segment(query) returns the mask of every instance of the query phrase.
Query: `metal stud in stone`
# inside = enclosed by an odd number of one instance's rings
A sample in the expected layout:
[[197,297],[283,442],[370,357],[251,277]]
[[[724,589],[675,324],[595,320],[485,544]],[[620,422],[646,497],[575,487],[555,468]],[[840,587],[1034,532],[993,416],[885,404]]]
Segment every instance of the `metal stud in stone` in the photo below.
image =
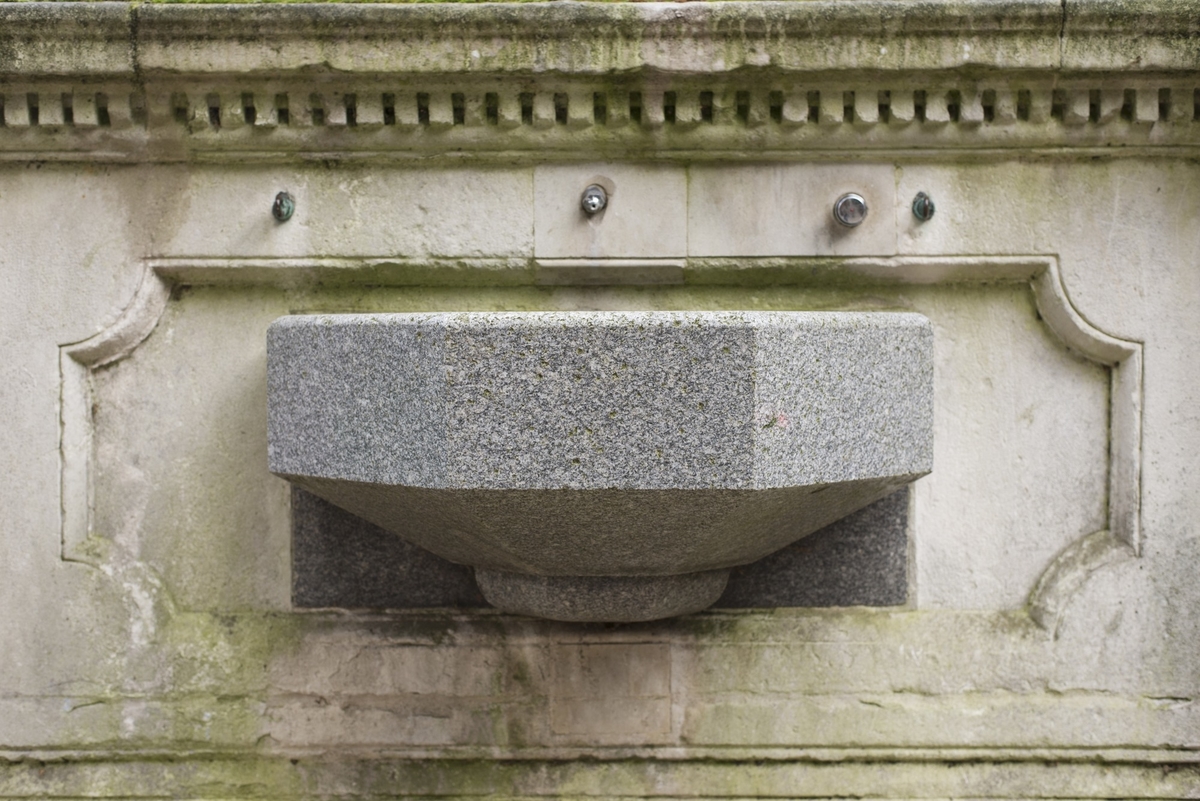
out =
[[587,187],[584,191],[581,200],[581,206],[584,212],[590,216],[598,213],[604,210],[607,205],[607,191],[596,183]]
[[926,222],[934,216],[935,210],[935,205],[931,197],[926,192],[919,192],[915,197],[912,204],[912,212],[915,218],[922,222]]
[[833,213],[837,222],[846,227],[855,227],[859,225],[865,220],[868,210],[866,199],[856,193],[847,193],[839,198],[835,203]]
[[286,222],[291,218],[295,210],[295,199],[287,191],[280,191],[275,198],[272,207],[272,214],[275,219],[280,222]]

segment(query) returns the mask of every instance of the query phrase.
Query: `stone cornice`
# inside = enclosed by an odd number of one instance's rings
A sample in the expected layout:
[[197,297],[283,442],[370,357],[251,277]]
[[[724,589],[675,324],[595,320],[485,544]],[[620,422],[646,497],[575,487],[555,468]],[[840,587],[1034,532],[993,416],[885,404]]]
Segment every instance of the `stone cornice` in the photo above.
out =
[[747,68],[791,72],[836,71],[1022,70],[1087,71],[1195,71],[1200,64],[1200,5],[1194,0],[1067,0],[984,0],[977,2],[890,0],[834,0],[697,3],[580,3],[562,0],[550,3],[366,5],[352,4],[214,5],[49,2],[0,4],[0,75],[8,78],[152,76],[157,75],[277,75],[298,71],[329,71],[345,74],[545,74],[600,75],[645,70],[694,75],[715,75]]
[[1182,0],[1059,2],[1055,0],[989,0],[967,3],[891,0],[686,3],[580,3],[565,0],[551,3],[371,5],[198,5],[102,3],[0,3],[0,159],[89,159],[158,161],[493,155],[539,159],[591,157],[844,157],[849,150],[873,155],[940,152],[981,154],[1064,150],[1109,155],[1147,152],[1193,155],[1200,142],[1200,1]]

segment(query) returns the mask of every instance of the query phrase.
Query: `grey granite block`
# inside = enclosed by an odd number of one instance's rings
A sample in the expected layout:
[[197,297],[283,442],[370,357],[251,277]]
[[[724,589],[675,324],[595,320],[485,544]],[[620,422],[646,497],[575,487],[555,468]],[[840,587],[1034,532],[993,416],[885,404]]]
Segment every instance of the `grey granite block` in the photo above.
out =
[[[476,586],[471,567],[449,562],[301,489],[293,489],[293,523],[292,564],[294,605],[301,608],[327,607],[377,609],[440,608],[472,609],[490,606]],[[907,524],[908,490],[900,490],[754,563],[733,569],[724,593],[713,606],[717,608],[773,608],[777,607],[896,606],[907,602]]]
[[897,489],[930,470],[932,454],[932,331],[920,315],[887,313],[613,312],[605,313],[483,313],[286,317],[271,326],[268,343],[270,469],[298,485],[451,561],[498,572],[563,577],[680,576],[748,564]]
[[475,608],[488,606],[476,584],[471,567],[450,562],[298,488],[294,488],[292,494],[292,602],[299,608],[341,607],[350,609]]
[[726,568],[756,560],[845,515],[847,506],[854,510],[899,488],[906,477],[765,490],[528,490],[514,491],[399,488],[308,477],[292,477],[293,483],[451,561],[494,570],[550,575],[666,575]]
[[907,521],[909,490],[899,490],[754,563],[733,569],[726,590],[713,605],[718,608],[753,608],[863,606],[878,607],[904,605],[908,598]]
[[476,569],[476,579],[484,595],[493,605],[513,613],[571,622],[605,621],[620,622],[642,622],[700,611],[706,608],[719,598],[727,584],[729,570],[719,570],[660,576],[549,576]]
[[923,316],[897,313],[723,312],[550,312],[299,316],[278,319],[269,332],[270,461],[273,472],[427,488],[592,489],[770,488],[927,471],[931,460],[931,328]]

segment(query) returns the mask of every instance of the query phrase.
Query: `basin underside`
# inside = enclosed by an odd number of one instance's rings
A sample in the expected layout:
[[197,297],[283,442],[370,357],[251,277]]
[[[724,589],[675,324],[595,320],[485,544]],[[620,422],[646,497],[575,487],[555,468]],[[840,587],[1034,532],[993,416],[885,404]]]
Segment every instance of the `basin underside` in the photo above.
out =
[[711,606],[723,593],[729,577],[729,569],[665,576],[547,576],[477,569],[475,573],[478,586],[489,603],[508,612],[569,622],[642,622],[696,612]]
[[722,569],[753,562],[890,493],[918,476],[903,475],[825,485],[757,490],[714,489],[706,490],[515,490],[414,488],[289,475],[289,481],[446,559],[484,569],[552,576],[664,576]]

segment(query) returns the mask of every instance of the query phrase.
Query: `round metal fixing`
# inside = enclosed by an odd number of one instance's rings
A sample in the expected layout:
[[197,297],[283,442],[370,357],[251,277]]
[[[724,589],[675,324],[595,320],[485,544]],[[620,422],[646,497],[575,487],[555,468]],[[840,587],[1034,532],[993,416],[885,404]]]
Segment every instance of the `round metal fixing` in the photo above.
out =
[[861,224],[866,218],[868,211],[866,200],[860,195],[856,193],[847,193],[838,198],[833,207],[833,216],[838,223],[847,227],[855,227]]
[[935,210],[935,205],[931,197],[926,192],[918,192],[912,203],[912,213],[919,221],[924,222],[928,221],[934,216]]
[[287,191],[280,191],[275,198],[272,207],[272,214],[275,219],[280,222],[285,222],[291,218],[295,210],[295,199]]
[[602,186],[595,184],[591,184],[584,191],[581,198],[581,206],[583,211],[590,216],[598,213],[606,208],[608,199],[606,190]]

